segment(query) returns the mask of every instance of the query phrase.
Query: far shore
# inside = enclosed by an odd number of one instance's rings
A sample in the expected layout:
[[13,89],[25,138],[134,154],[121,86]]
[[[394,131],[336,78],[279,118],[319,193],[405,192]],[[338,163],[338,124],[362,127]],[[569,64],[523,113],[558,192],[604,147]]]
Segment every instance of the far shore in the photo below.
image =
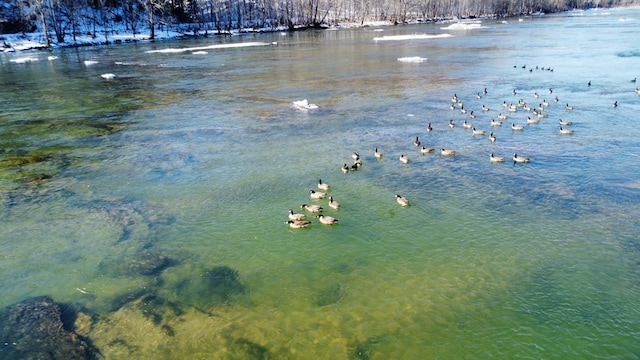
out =
[[[42,32],[11,34],[0,34],[0,53],[15,52],[29,50],[50,50],[58,48],[65,48],[108,45],[129,43],[202,38],[220,36],[237,36],[260,33],[291,32],[289,28],[283,26],[275,28],[248,28],[239,30],[221,31],[205,31],[194,33],[190,28],[180,28],[170,29],[163,27],[156,29],[154,40],[150,39],[148,28],[134,33],[126,29],[112,29],[105,38],[104,31],[96,31],[96,36],[88,35],[76,35],[75,41],[70,34],[66,36],[66,41],[62,43],[55,42],[55,37],[50,38],[53,43],[47,48]],[[301,26],[297,27],[292,31],[323,30],[330,30],[355,28],[397,26],[393,22],[387,21],[370,21],[372,22],[342,24],[333,26],[325,26],[309,27]],[[474,21],[494,19],[490,16],[470,19],[445,18],[429,19],[421,19],[409,21],[403,24],[420,24],[436,22],[445,23],[455,22]],[[522,15],[525,16],[543,15],[542,14]],[[505,17],[505,21],[510,19]]]

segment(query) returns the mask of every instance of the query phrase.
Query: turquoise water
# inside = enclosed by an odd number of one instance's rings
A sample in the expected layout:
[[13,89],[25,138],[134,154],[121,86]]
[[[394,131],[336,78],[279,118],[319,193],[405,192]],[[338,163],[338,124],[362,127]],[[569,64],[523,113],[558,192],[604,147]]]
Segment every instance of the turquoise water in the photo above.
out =
[[[3,307],[32,296],[46,295],[78,307],[77,333],[90,337],[105,358],[462,359],[491,358],[638,358],[640,317],[637,295],[640,284],[638,141],[640,133],[635,123],[640,104],[632,79],[638,76],[640,12],[636,9],[579,12],[484,22],[482,28],[451,31],[438,24],[286,34],[268,34],[29,53],[39,61],[11,62],[26,54],[3,54],[0,58],[1,209],[0,262]],[[291,230],[285,224],[288,210],[309,202],[323,205],[341,223],[326,227],[313,218],[309,229]],[[243,288],[219,298],[203,282],[217,265],[235,269]],[[511,113],[500,105],[522,99],[533,108],[548,100],[541,123],[527,126],[524,109]],[[205,54],[148,52],[237,42],[265,42],[264,46],[210,49]],[[327,202],[308,199],[319,178],[331,185],[330,194],[342,204],[339,210],[328,209]],[[400,41],[373,41],[374,36],[451,33],[453,37]],[[425,146],[455,149],[456,156],[422,155],[412,143],[417,135]],[[364,163],[362,169],[344,175],[339,168],[358,150]],[[171,259],[163,266],[142,272],[147,255]],[[498,138],[495,143],[462,127],[464,119]],[[448,108],[455,93],[476,118]],[[292,107],[292,102],[306,98],[321,108],[304,112]],[[559,118],[572,121],[573,135],[559,135]],[[403,209],[395,203],[395,193],[409,197],[412,206]],[[501,127],[489,127],[499,112],[510,116]],[[513,152],[532,158],[529,164],[512,164]],[[422,63],[399,62],[398,57],[427,57]],[[502,165],[488,162],[491,153],[508,158]],[[511,131],[511,122],[526,126],[523,132]],[[372,156],[375,146],[385,154],[379,161]],[[410,157],[409,165],[398,162],[401,153]],[[101,79],[103,73],[115,73],[116,79]]]

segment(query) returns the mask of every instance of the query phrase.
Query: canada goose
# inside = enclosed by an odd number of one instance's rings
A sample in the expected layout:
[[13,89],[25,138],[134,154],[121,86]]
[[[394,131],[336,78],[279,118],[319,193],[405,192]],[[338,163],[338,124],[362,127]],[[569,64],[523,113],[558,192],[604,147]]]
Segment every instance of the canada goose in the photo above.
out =
[[542,105],[544,107],[548,107],[549,105],[549,103],[545,100],[543,100]]
[[347,164],[345,162],[341,168],[341,170],[343,173],[347,173],[349,170],[349,168]]
[[431,123],[429,123],[426,129],[427,129],[428,132],[431,132],[433,129],[431,125]]
[[289,209],[289,214],[288,216],[289,220],[295,221],[299,221],[306,220],[306,215],[304,214],[298,213],[294,213],[292,209]]
[[571,121],[567,121],[565,120],[559,119],[559,125],[562,126],[567,126],[572,125],[572,122]]
[[590,86],[591,86],[591,81],[589,81],[587,85]]
[[331,208],[336,210],[339,209],[340,205],[337,201],[334,200],[332,196],[329,197],[329,202],[328,204]]
[[485,133],[485,131],[483,130],[476,129],[474,126],[472,129],[473,135],[484,135]]
[[290,220],[286,222],[285,223],[289,225],[289,227],[297,229],[304,228],[310,225],[312,223],[308,221],[294,221]]
[[452,103],[449,108],[451,109],[449,110],[455,110],[455,105]]
[[446,149],[442,148],[441,151],[441,155],[446,156],[453,156],[455,155],[455,151],[451,149]]
[[559,99],[556,95],[554,98],[554,102],[559,102]]
[[487,95],[488,92],[486,86],[483,91],[483,94],[486,95]]
[[455,123],[454,125],[453,120],[450,120],[448,125],[450,128],[454,128],[455,127]]
[[496,137],[494,135],[492,131],[490,133],[489,139],[491,142],[495,142],[496,141]]
[[502,125],[502,121],[492,119],[491,122],[491,126],[500,126]]
[[405,163],[405,164],[409,163],[409,158],[403,155],[402,154],[399,158],[400,162]]
[[498,114],[498,119],[501,120],[505,120],[507,119],[507,115],[505,115],[501,113]]
[[354,160],[358,160],[359,158],[359,154],[358,152],[354,152],[353,154],[352,152],[352,157]]
[[467,111],[462,105],[460,109],[461,114],[465,114]]
[[397,203],[401,206],[409,206],[409,200],[406,198],[398,194],[395,195]]
[[636,79],[638,78],[634,78],[629,82],[634,83],[636,83]]
[[573,106],[572,106],[567,103],[565,107],[567,111],[568,110],[573,110]]
[[375,148],[374,153],[374,157],[378,159],[381,158],[382,158],[382,153],[377,149],[379,148]]
[[316,216],[321,223],[326,225],[330,225],[338,223],[338,219],[335,218],[330,216],[320,214]]
[[313,213],[315,212],[319,212],[323,211],[323,208],[321,206],[312,204],[303,204],[302,203],[301,208]]
[[421,149],[421,154],[426,154],[431,153],[436,149],[432,148],[427,148],[423,146]]
[[515,125],[513,122],[511,128],[513,129],[511,130],[518,131],[523,131],[524,127],[520,125]]
[[534,92],[534,96],[535,98],[539,98],[539,94],[536,92]]
[[458,99],[457,94],[454,94],[451,99],[452,102],[455,103],[459,100]]
[[469,115],[471,119],[475,119],[476,117],[476,116],[472,110]]
[[529,158],[525,157],[518,156],[516,153],[514,153],[513,158],[514,163],[527,163],[531,160]]
[[417,136],[414,142],[413,143],[415,147],[420,146],[421,143],[420,142],[418,137]]
[[511,112],[516,112],[517,110],[517,106],[512,104],[510,104],[508,108],[508,111]]
[[313,190],[309,190],[311,200],[312,199],[321,199],[325,198],[327,194],[324,192],[317,192]]
[[325,191],[329,190],[330,186],[329,184],[325,183],[323,183],[321,179],[319,179],[318,184],[319,185],[317,185],[320,190],[324,190]]
[[357,162],[356,162],[349,168],[351,172],[352,171],[357,171],[361,165],[361,163]]
[[512,92],[513,95],[516,95],[517,94],[515,89],[513,89]]
[[551,94],[553,93],[553,89],[551,88],[549,88],[548,93]]
[[491,110],[489,108],[484,105],[482,105],[482,111],[486,111],[484,112]]
[[463,128],[467,129],[472,128],[472,125],[465,120],[463,123]]
[[537,124],[539,123],[539,119],[532,119],[531,117],[527,117],[527,123],[530,124]]
[[640,94],[640,88],[636,88],[635,91],[639,96]]
[[502,106],[506,108],[507,106],[508,108],[508,103],[507,105],[506,101],[503,101]]
[[559,128],[560,134],[567,135],[573,134],[573,130],[567,129],[563,129],[561,125]]
[[618,104],[616,100],[612,105],[613,108],[614,106],[614,108],[618,106]]
[[504,157],[500,156],[495,156],[492,152],[490,155],[490,162],[504,162]]

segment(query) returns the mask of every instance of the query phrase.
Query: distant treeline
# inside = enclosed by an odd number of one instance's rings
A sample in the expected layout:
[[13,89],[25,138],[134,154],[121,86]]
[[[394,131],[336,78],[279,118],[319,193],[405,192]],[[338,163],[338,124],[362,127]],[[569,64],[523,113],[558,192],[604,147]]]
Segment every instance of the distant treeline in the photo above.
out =
[[47,44],[51,33],[59,43],[80,34],[103,38],[106,42],[116,29],[123,29],[135,33],[145,29],[153,40],[156,30],[179,27],[195,35],[211,33],[224,33],[234,30],[287,28],[291,30],[302,28],[328,26],[346,23],[364,23],[370,21],[386,21],[397,24],[409,21],[427,21],[452,18],[505,17],[538,13],[553,13],[567,10],[640,5],[640,0],[3,0],[0,4],[0,33],[9,33],[43,31],[46,35]]

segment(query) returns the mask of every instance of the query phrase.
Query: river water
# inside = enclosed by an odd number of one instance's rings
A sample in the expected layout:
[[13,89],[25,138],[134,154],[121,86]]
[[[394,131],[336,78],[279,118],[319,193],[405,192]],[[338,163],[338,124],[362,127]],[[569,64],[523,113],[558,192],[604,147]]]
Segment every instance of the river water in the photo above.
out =
[[[640,75],[639,9],[612,9],[459,24],[434,24],[254,35],[8,54],[0,54],[0,240],[0,308],[41,294],[77,309],[75,332],[91,339],[105,359],[247,359],[514,359],[636,359],[640,354],[640,170],[639,97],[631,80]],[[339,225],[323,225],[310,213],[311,227],[292,230],[285,224],[289,208],[300,213],[305,202],[323,205],[325,214],[339,218]],[[330,210],[327,201],[308,198],[320,179],[331,185],[329,192],[342,207]],[[363,167],[345,174],[339,168],[358,150]],[[547,115],[534,125],[526,119],[539,117],[517,105],[520,99]],[[292,102],[305,99],[320,106],[307,111],[294,108]],[[572,121],[572,135],[560,135],[558,119]],[[413,142],[416,138],[436,152],[422,156]],[[468,113],[449,109],[455,93]],[[400,208],[394,195],[406,196],[412,205]],[[500,113],[509,116],[499,128],[490,126]],[[513,153],[531,158],[529,163],[512,163]],[[475,137],[463,121],[487,132]],[[506,157],[505,163],[490,163],[490,153]],[[441,156],[439,148],[455,149],[455,157]],[[380,160],[372,157],[376,146],[384,155]],[[402,153],[410,158],[408,165],[397,161]],[[513,132],[511,123],[525,127]],[[498,140],[489,142],[490,130]]]

